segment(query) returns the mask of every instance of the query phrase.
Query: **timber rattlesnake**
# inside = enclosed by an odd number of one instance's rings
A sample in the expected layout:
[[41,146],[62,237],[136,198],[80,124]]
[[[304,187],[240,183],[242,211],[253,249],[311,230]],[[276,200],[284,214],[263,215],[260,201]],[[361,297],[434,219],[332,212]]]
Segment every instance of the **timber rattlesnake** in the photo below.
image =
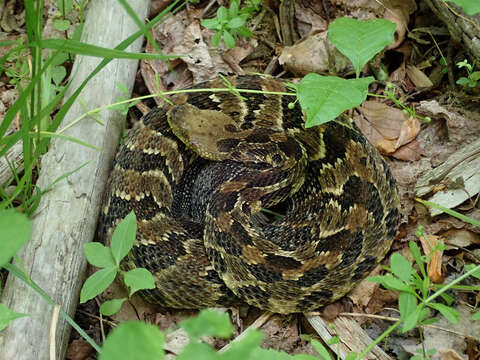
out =
[[[341,121],[334,121],[309,129],[303,129],[304,118],[298,104],[290,110],[287,96],[252,93],[212,92],[205,91],[177,97],[171,110],[155,108],[133,127],[117,155],[108,185],[100,221],[100,237],[108,242],[115,226],[133,209],[137,217],[137,236],[134,247],[122,265],[127,269],[144,266],[155,275],[156,289],[144,293],[148,298],[165,306],[179,308],[198,308],[230,305],[239,300],[272,312],[285,313],[309,311],[341,297],[370,272],[389,250],[399,222],[399,201],[395,183],[387,166],[377,151],[355,127]],[[242,76],[228,79],[238,89],[286,91],[284,84],[277,80],[255,76]],[[198,85],[194,88],[224,88],[223,80],[217,79]],[[261,209],[272,209],[285,214],[281,219],[264,216]]]

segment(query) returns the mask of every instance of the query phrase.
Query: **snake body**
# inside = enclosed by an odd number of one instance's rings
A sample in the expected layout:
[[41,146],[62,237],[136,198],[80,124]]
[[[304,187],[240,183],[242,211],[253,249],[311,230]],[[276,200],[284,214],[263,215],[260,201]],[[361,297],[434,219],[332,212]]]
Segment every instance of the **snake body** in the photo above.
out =
[[[115,226],[133,209],[137,218],[137,233],[134,247],[122,265],[126,269],[142,267],[151,271],[155,278],[157,288],[143,292],[147,298],[164,306],[178,308],[201,308],[213,306],[228,306],[240,301],[277,313],[305,312],[334,301],[348,292],[380,262],[391,246],[399,221],[399,200],[394,179],[379,153],[352,124],[338,120],[305,130],[302,112],[298,105],[288,107],[291,99],[284,95],[259,93],[243,93],[199,91],[177,97],[171,108],[156,108],[142,118],[129,132],[116,157],[108,184],[100,220],[99,234],[108,244]],[[256,76],[240,76],[227,79],[238,89],[285,92],[286,86],[278,80]],[[197,84],[196,88],[224,88],[223,79]],[[282,217],[269,215],[268,210],[281,213]]]

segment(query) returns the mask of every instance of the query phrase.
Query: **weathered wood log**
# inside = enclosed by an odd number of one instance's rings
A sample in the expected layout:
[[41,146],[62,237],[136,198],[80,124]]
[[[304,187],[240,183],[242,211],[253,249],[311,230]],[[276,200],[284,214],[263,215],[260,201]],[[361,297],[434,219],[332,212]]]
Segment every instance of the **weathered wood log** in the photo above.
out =
[[455,4],[450,2],[446,3],[442,0],[424,0],[432,10],[446,25],[453,39],[456,43],[460,44],[475,58],[480,58],[480,14],[471,15],[467,15],[460,7]]
[[[335,336],[338,336],[340,340],[340,344],[333,344],[329,345],[330,349],[339,355],[340,359],[344,360],[350,352],[357,352],[358,355],[373,342],[373,341],[355,320],[344,316],[337,317],[333,322],[333,328],[330,327],[328,323],[319,316],[313,316],[307,315],[306,318],[322,339],[326,343]],[[365,357],[365,359],[392,360],[390,356],[383,351],[377,344]]]
[[[52,139],[49,152],[43,157],[38,186],[43,189],[57,178],[90,160],[89,164],[55,185],[53,189],[43,196],[33,220],[32,238],[19,255],[30,277],[72,317],[77,305],[86,267],[86,260],[82,251],[83,245],[93,239],[103,191],[121,133],[122,115],[116,111],[105,111],[100,114],[106,126],[102,126],[92,119],[84,119],[67,130],[64,134],[104,149],[100,152],[62,139]],[[0,360],[49,360],[49,344],[54,341],[57,359],[64,359],[71,329],[61,317],[57,323],[55,338],[49,339],[49,330],[53,309],[37,294],[14,276],[9,276],[3,294],[2,302],[14,311],[31,314],[28,318],[19,319],[11,323],[7,329],[0,334]],[[91,109],[114,102],[122,94],[116,83],[121,82],[132,88],[138,63],[134,60],[114,60],[94,77],[83,90],[76,103],[72,106],[64,120],[61,129],[85,112],[84,103]],[[83,36],[86,42],[111,49],[139,29],[118,2],[109,0],[90,1]],[[77,55],[72,73],[74,77],[67,96],[71,95],[102,59]],[[141,20],[145,18],[149,7],[149,0],[130,0],[129,3]],[[139,39],[126,50],[139,52],[143,39]]]
[[22,141],[19,141],[9,149],[4,157],[0,158],[0,186],[4,186],[13,176],[12,167],[15,171],[20,172],[23,170],[23,150]]

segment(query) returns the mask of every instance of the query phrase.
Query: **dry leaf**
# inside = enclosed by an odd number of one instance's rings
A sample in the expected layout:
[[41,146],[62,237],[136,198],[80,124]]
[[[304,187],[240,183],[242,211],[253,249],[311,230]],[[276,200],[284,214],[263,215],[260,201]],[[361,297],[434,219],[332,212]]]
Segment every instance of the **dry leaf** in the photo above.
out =
[[443,238],[435,235],[428,234],[424,237],[420,237],[420,239],[424,253],[430,256],[430,263],[428,267],[428,275],[431,281],[435,283],[441,283],[444,281],[444,277],[442,274],[442,259],[443,251],[437,249],[432,254],[432,250],[436,247],[438,243],[444,243]]
[[[379,286],[379,284],[368,280],[369,279],[364,279],[347,295],[352,301],[356,306],[364,307],[368,305],[375,291]],[[381,266],[379,265],[368,275],[369,277],[379,275],[381,270]]]
[[432,81],[428,78],[428,76],[419,69],[416,67],[412,65],[407,65],[407,74],[409,78],[417,88],[425,88],[432,87],[433,85]]
[[[407,118],[401,110],[376,101],[366,101],[358,109],[361,115],[355,117],[355,122],[362,132],[373,145],[383,154],[392,155],[399,159],[406,160],[419,160],[421,153],[421,149],[418,143],[412,144],[410,147],[400,150],[401,147],[411,143],[416,137],[420,129],[420,125],[417,119],[411,117]],[[396,153],[397,149],[400,152]]]
[[66,359],[71,360],[82,360],[86,359],[92,354],[94,350],[93,348],[87,341],[79,339],[77,339],[72,341],[68,347],[66,358]]
[[295,1],[295,17],[297,21],[297,28],[299,33],[302,38],[310,34],[322,31],[326,31],[328,27],[328,22],[322,17],[323,9],[322,4],[313,2],[299,1]]
[[458,247],[467,247],[471,245],[476,245],[480,244],[480,235],[467,230],[462,229],[456,230],[458,229],[453,229],[445,232],[441,235],[446,239],[446,244],[451,245]]
[[395,145],[397,149],[415,139],[418,134],[420,130],[420,125],[419,120],[411,116],[403,122],[401,127],[399,136]]
[[415,161],[420,160],[423,153],[423,149],[417,139],[414,139],[414,140],[407,144],[399,148],[392,154],[391,155],[397,159],[407,161]]
[[285,47],[278,59],[280,64],[295,74],[302,76],[312,72],[322,73],[329,72],[339,73],[354,70],[349,60],[336,49],[328,40],[327,30],[307,37],[300,42],[292,46]]
[[455,350],[451,349],[447,349],[445,350],[441,350],[439,351],[440,357],[441,360],[463,360],[464,358],[458,354]]

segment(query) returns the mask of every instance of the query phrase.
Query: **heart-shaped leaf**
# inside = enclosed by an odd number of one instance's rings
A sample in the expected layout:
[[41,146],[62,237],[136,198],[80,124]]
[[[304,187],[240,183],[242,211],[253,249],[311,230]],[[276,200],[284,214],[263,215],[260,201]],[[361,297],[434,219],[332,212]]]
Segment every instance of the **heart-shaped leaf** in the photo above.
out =
[[356,71],[357,79],[361,70],[365,64],[388,45],[393,42],[396,25],[394,23],[384,19],[377,19],[362,21],[350,18],[338,18],[330,24],[328,32],[329,40],[335,45],[337,49],[351,61]]
[[306,128],[322,124],[335,118],[346,110],[358,106],[366,99],[368,91],[369,84],[375,80],[371,77],[356,79],[346,79],[330,76],[323,76],[312,73],[305,76],[297,87],[297,96],[303,110],[307,114]]

